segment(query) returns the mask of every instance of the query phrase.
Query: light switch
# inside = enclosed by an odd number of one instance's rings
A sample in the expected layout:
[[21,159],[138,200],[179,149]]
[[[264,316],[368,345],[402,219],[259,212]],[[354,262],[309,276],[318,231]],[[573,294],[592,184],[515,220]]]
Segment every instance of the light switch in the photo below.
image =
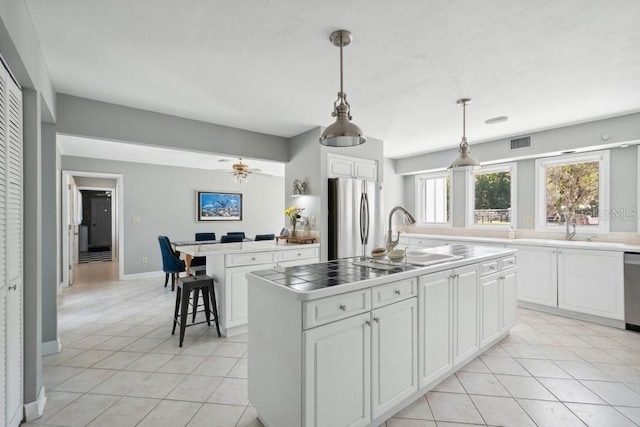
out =
[[532,216],[523,216],[523,220],[524,224],[531,224],[533,221]]
[[139,216],[133,216],[132,218],[132,222],[135,223],[140,223],[141,221],[141,217]]
[[309,225],[312,226],[316,226],[316,217],[314,216],[310,216],[309,219]]

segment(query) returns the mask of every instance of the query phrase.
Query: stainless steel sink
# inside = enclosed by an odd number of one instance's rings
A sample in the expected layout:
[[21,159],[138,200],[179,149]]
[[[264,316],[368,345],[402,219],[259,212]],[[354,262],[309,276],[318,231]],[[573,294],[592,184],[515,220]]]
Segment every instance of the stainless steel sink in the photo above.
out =
[[458,260],[462,258],[462,256],[456,255],[438,253],[428,252],[428,250],[409,250],[406,254],[406,262],[408,263],[425,266],[430,265],[447,262]]

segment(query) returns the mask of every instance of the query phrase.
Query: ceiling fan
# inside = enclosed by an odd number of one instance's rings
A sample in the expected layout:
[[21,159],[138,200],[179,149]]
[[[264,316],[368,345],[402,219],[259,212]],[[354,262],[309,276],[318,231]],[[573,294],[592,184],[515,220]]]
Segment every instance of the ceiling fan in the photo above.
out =
[[243,163],[241,158],[239,158],[239,162],[232,165],[233,170],[231,173],[233,174],[233,178],[236,183],[242,183],[248,180],[250,174],[256,172],[261,172],[261,169],[251,169],[247,164]]

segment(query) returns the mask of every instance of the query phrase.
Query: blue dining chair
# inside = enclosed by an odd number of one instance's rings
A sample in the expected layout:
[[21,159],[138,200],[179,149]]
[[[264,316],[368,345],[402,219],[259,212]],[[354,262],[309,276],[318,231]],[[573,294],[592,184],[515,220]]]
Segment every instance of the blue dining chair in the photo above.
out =
[[254,240],[256,241],[269,240],[275,240],[275,235],[273,234],[258,234],[260,235],[256,235]]
[[186,271],[186,266],[184,261],[179,258],[172,248],[169,238],[166,236],[158,236],[158,239],[161,251],[163,263],[163,270],[165,273],[165,282],[164,287],[167,287],[169,275],[171,274],[172,282],[171,290],[174,291],[176,278],[179,273]]
[[235,234],[231,235],[227,235],[221,236],[220,243],[224,243],[241,242],[244,240],[243,236],[239,234]]
[[244,240],[246,237],[244,232],[243,232],[229,232],[226,234],[230,236],[233,235],[240,235]]

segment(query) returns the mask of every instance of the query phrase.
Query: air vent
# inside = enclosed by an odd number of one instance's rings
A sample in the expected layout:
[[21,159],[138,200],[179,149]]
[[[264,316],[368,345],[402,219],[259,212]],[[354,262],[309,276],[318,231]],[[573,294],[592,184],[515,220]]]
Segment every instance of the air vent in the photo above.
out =
[[531,147],[531,137],[529,136],[525,136],[527,137],[523,137],[512,139],[510,141],[510,148],[511,150],[515,150],[527,148]]

